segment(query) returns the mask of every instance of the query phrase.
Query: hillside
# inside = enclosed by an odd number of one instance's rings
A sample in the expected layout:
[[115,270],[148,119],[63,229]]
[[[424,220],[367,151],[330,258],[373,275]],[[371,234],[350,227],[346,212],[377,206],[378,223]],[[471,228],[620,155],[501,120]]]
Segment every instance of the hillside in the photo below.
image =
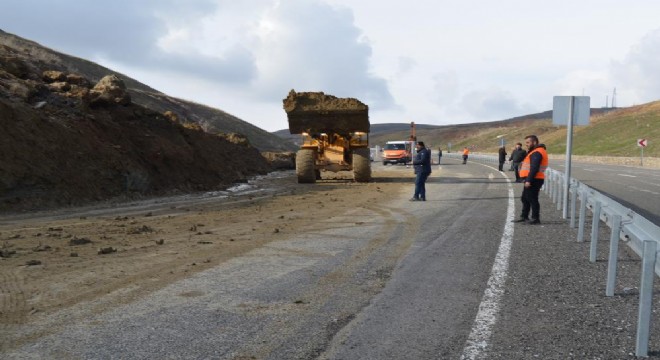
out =
[[[644,151],[646,157],[660,157],[660,147],[654,144],[660,140],[660,101],[658,101],[627,108],[611,109],[593,108],[589,126],[574,128],[573,154],[578,155],[634,157],[640,156],[640,149],[635,145],[638,138],[650,139],[649,144]],[[517,141],[523,143],[525,135],[536,134],[547,147],[551,154],[565,154],[567,127],[552,126],[552,111],[541,112],[500,121],[440,126],[423,124],[416,124],[417,138],[434,148],[441,147],[446,152],[450,142],[452,151],[458,151],[467,145],[477,152],[495,153],[500,144],[500,136],[504,138],[507,148],[511,148]],[[398,124],[371,124],[370,144],[383,146],[387,141],[408,139],[410,132],[410,123]],[[278,136],[295,140],[297,136],[288,134],[288,129],[275,132]]]
[[78,74],[88,79],[93,83],[97,82],[104,76],[110,74],[116,74],[125,82],[133,102],[160,113],[171,111],[182,122],[198,123],[206,132],[238,133],[246,136],[252,145],[262,151],[286,151],[296,148],[287,142],[282,142],[281,138],[223,111],[189,101],[172,97],[162,93],[125,75],[121,74],[89,61],[57,52],[33,42],[5,32],[0,29],[0,45],[4,45],[30,57],[32,61],[48,64],[49,69]]
[[245,138],[235,134],[212,134],[201,130],[198,124],[179,121],[173,113],[164,114],[133,102],[133,94],[119,77],[112,75],[104,76],[98,82],[76,73],[55,70],[64,68],[57,58],[46,61],[44,53],[37,48],[13,47],[4,43],[0,48],[0,211],[30,210],[81,204],[115,198],[127,199],[144,196],[221,189],[252,176],[270,171],[271,167],[259,150],[249,144]]

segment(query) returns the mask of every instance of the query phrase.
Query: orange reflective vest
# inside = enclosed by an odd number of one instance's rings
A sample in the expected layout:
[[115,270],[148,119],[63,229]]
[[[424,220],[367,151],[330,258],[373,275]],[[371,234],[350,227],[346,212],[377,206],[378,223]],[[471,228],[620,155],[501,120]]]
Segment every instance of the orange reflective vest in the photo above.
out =
[[463,151],[463,155],[468,155],[469,153],[469,151],[466,147]]
[[527,155],[520,165],[519,172],[519,176],[522,178],[526,178],[529,174],[531,167],[530,160],[533,153],[537,152],[541,154],[542,158],[539,169],[534,178],[537,179],[544,179],[545,177],[544,173],[548,166],[549,161],[547,153],[545,149],[541,147],[537,147],[528,153]]

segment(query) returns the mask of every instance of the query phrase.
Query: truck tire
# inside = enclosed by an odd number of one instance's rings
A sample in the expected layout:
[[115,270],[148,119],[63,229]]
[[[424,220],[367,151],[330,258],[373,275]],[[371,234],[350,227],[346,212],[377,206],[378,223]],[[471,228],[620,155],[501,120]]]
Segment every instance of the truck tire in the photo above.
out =
[[371,180],[370,153],[370,148],[359,148],[352,151],[352,162],[354,177],[355,182],[367,182]]
[[296,159],[296,171],[298,183],[315,183],[316,179],[315,162],[316,152],[312,149],[302,149],[297,152]]

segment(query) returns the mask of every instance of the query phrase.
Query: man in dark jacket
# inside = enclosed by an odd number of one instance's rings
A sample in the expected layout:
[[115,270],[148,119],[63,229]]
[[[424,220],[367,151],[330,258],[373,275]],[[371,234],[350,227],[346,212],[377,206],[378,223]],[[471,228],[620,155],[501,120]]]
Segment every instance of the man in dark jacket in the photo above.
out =
[[498,151],[499,159],[499,166],[498,168],[501,173],[503,171],[503,167],[506,160],[506,156],[507,154],[505,148],[505,146],[501,146]]
[[414,195],[409,201],[426,201],[425,183],[431,172],[431,161],[429,149],[426,149],[424,142],[421,141],[416,144],[417,153],[413,161],[414,171],[416,175],[415,184],[415,191]]
[[520,164],[525,158],[527,154],[527,152],[523,149],[522,148],[522,144],[517,142],[515,150],[512,153],[510,158],[509,161],[511,161],[515,172],[516,182],[521,182],[521,177],[520,179],[519,170]]
[[[520,166],[519,171],[524,183],[524,187],[521,199],[523,205],[521,216],[518,220],[513,220],[516,222],[531,224],[540,224],[540,206],[538,198],[540,190],[544,183],[545,173],[549,163],[547,152],[544,145],[539,143],[538,137],[534,135],[529,135],[524,139],[529,151]],[[530,211],[531,209],[531,219],[529,219]]]

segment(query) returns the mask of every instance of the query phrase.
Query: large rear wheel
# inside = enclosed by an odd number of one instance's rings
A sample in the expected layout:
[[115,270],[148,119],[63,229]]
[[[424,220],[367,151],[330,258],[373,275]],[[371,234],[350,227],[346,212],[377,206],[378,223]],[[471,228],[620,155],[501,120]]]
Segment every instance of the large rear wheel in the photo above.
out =
[[316,152],[312,149],[302,149],[297,152],[296,159],[296,172],[298,180],[298,183],[315,183],[316,179],[315,162]]
[[352,157],[352,162],[354,177],[355,182],[367,182],[371,180],[370,153],[370,148],[359,148],[353,150]]

